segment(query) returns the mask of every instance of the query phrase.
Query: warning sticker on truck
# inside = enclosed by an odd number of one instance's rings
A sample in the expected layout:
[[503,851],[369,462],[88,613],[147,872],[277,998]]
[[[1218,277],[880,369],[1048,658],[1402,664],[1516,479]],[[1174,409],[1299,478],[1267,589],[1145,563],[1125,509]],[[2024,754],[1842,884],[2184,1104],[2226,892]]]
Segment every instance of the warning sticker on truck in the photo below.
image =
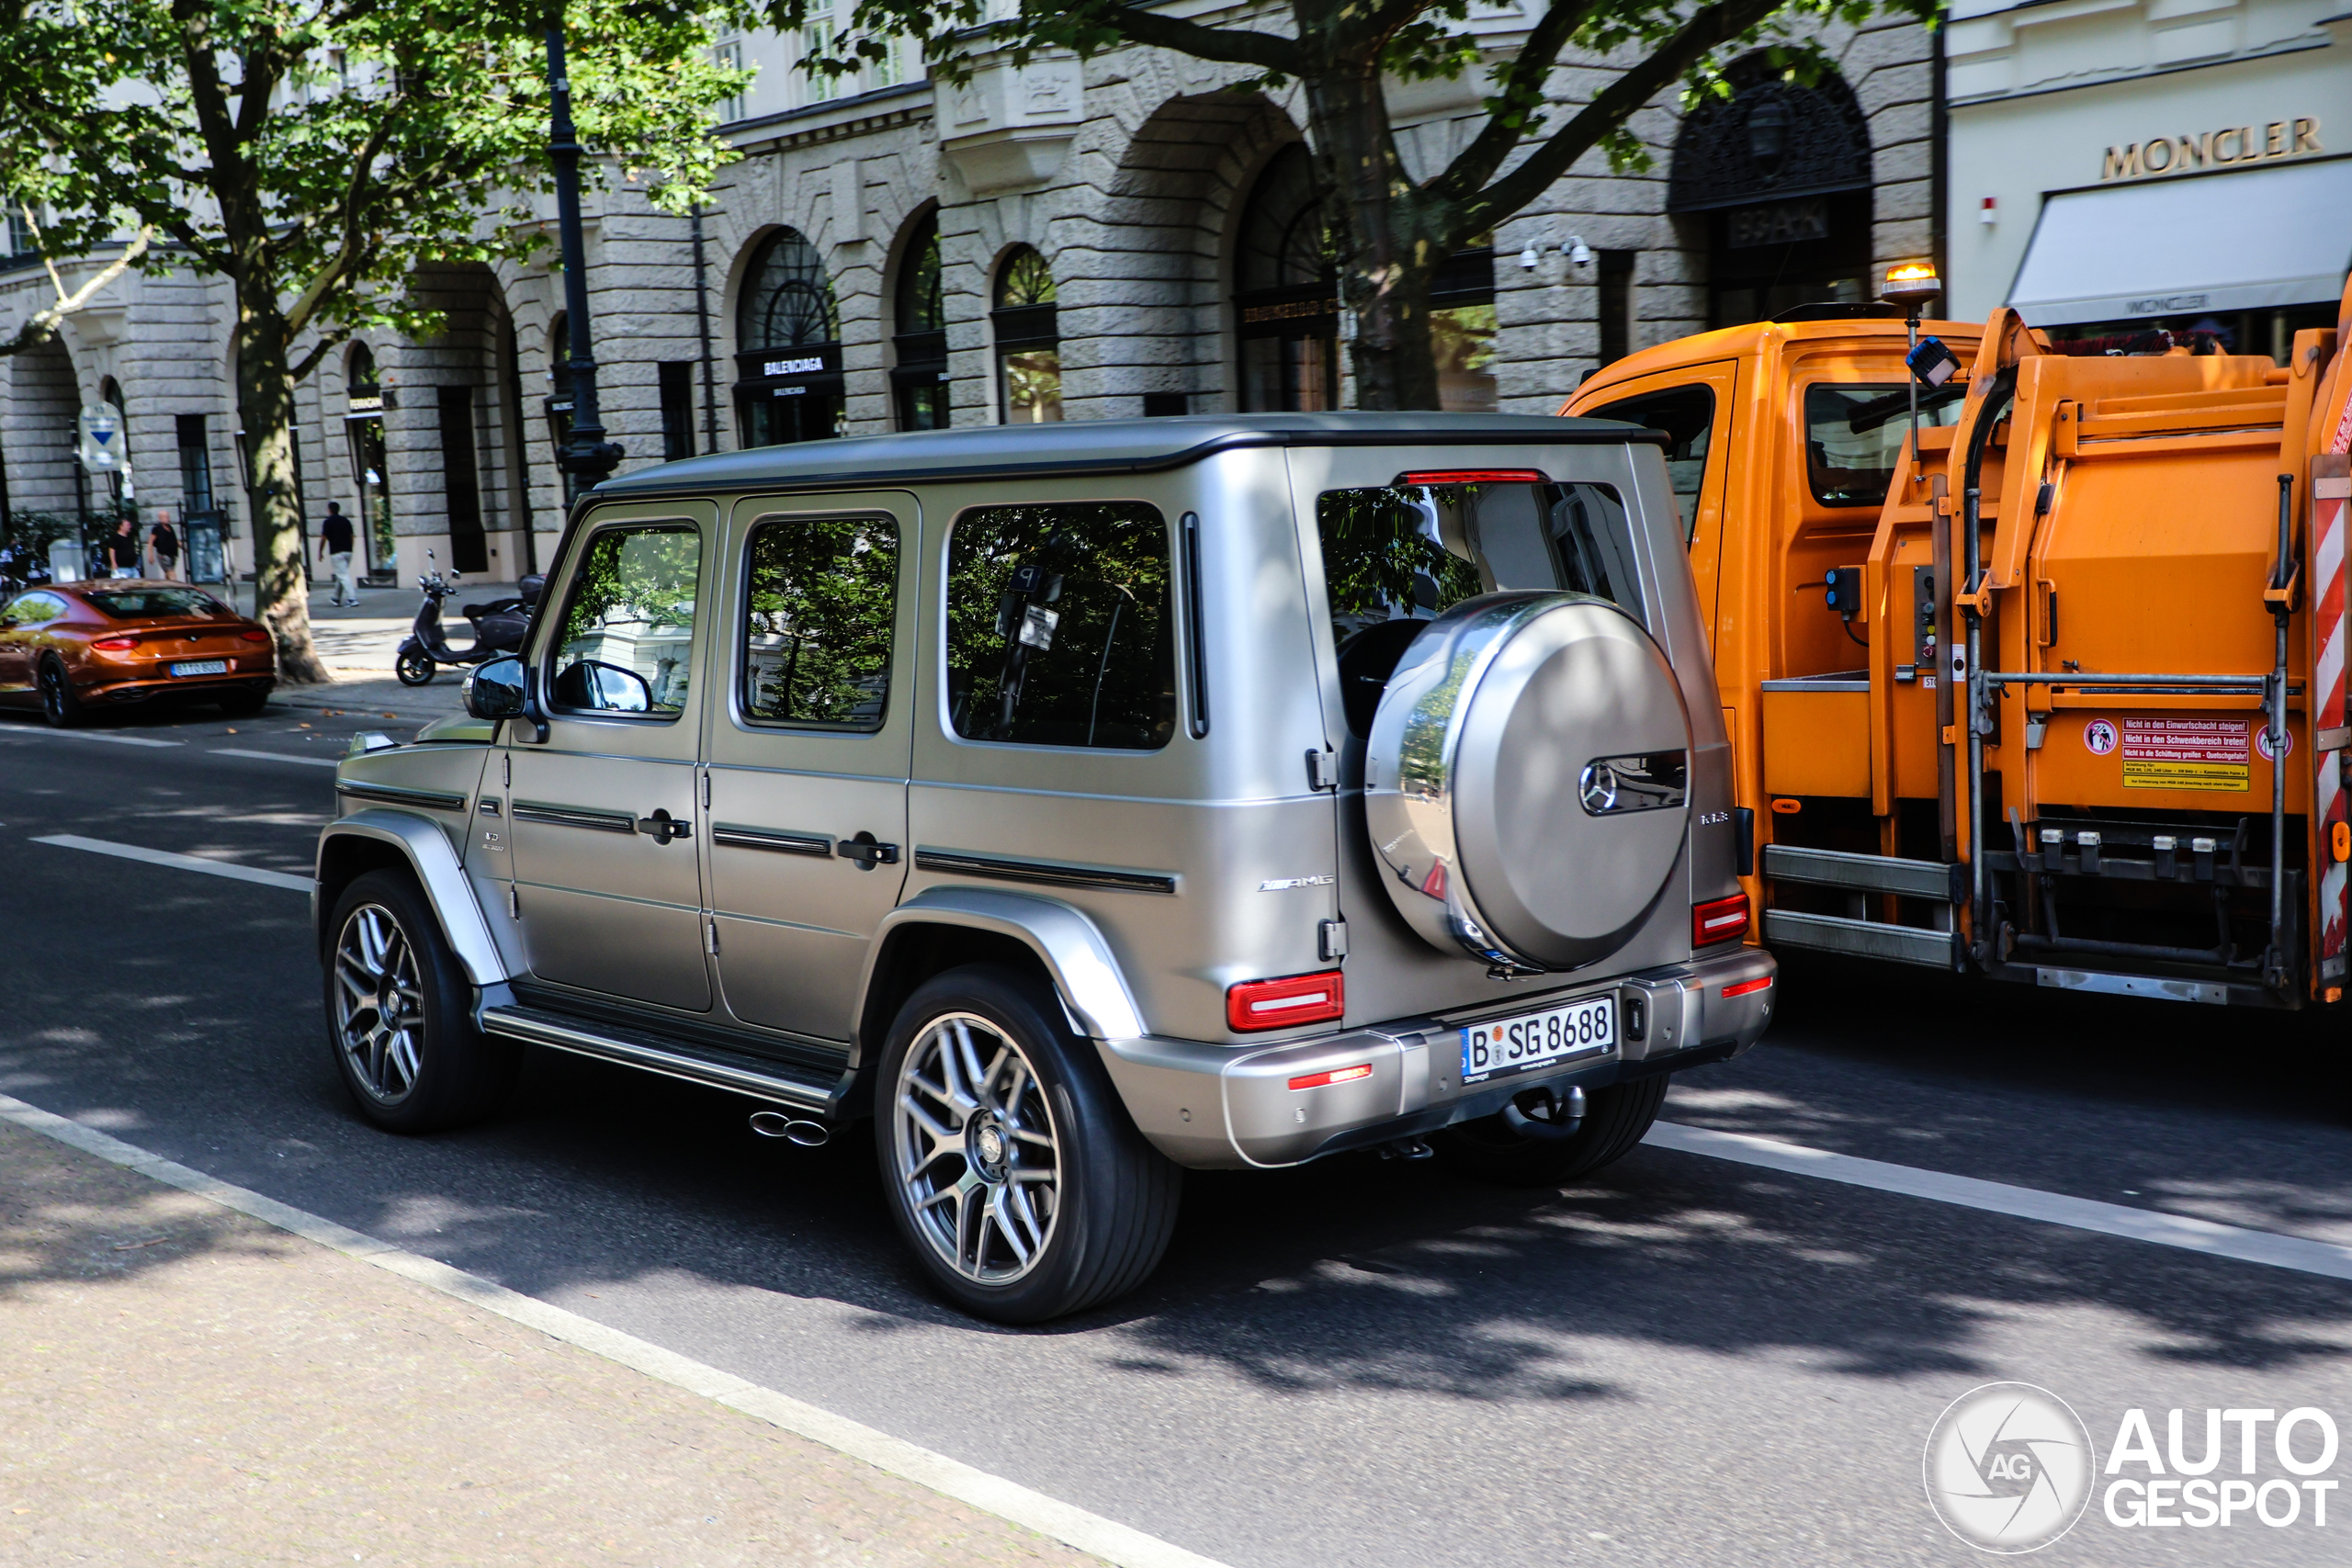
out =
[[2250,721],[2193,718],[2126,718],[2120,722],[2122,782],[2125,788],[2247,792],[2250,788]]

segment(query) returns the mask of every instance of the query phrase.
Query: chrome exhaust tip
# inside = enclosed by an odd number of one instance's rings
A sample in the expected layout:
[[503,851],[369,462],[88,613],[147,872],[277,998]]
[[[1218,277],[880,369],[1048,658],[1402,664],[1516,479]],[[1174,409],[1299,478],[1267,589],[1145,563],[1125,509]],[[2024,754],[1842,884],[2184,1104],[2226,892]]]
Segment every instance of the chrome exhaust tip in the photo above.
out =
[[812,1148],[823,1145],[830,1139],[830,1129],[820,1122],[789,1116],[776,1111],[753,1112],[749,1119],[751,1129],[760,1136],[784,1139],[798,1146]]

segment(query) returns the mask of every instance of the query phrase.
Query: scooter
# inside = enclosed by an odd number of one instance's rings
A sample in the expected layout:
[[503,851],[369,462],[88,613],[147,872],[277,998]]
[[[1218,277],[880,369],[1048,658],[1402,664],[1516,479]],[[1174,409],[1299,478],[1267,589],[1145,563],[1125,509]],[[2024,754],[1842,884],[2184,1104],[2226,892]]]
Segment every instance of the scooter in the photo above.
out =
[[526,575],[517,584],[518,595],[460,607],[474,629],[472,645],[462,649],[450,647],[441,630],[441,603],[463,587],[459,581],[443,578],[427,551],[428,571],[417,580],[424,597],[413,622],[411,635],[401,643],[396,655],[395,671],[402,685],[421,686],[430,682],[440,665],[456,668],[478,664],[496,656],[520,651],[545,582],[540,574]]

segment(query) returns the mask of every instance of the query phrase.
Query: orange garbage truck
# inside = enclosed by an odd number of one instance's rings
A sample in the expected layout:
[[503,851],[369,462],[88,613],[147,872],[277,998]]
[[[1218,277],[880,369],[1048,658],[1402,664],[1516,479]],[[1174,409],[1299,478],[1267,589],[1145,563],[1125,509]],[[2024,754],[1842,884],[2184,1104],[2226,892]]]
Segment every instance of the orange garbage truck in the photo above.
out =
[[2337,330],[2297,333],[2288,362],[2222,352],[2208,339],[2147,353],[2052,343],[2005,307],[1983,323],[1921,322],[1959,361],[1949,380],[1913,389],[1905,321],[1891,308],[1825,306],[1662,344],[1614,363],[1586,380],[1561,412],[1626,420],[1664,431],[1734,745],[1736,793],[1758,850],[1750,866],[1762,942],[2063,988],[2278,1009],[2343,1004],[2346,935],[2346,454],[2352,434],[2352,288]]

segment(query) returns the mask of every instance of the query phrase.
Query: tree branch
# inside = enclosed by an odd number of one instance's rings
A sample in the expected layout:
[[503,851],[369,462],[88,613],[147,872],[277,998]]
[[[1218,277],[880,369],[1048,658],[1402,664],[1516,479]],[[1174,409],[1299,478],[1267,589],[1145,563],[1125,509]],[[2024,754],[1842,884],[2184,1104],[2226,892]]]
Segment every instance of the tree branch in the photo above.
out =
[[347,325],[338,327],[323,334],[319,341],[299,362],[289,366],[288,378],[290,381],[299,382],[307,377],[335,348],[349,339],[354,329]]
[[289,336],[302,332],[334,288],[356,267],[365,248],[361,230],[360,204],[376,160],[390,139],[405,97],[397,91],[384,101],[384,112],[353,157],[352,172],[341,203],[341,232],[336,252],[288,309],[286,316]]
[[1304,73],[1306,56],[1296,40],[1255,31],[1216,28],[1128,5],[1114,5],[1095,13],[1093,19],[1136,43],[1171,50],[1206,61],[1252,65],[1270,72],[1294,76]]
[[1476,192],[1488,180],[1526,133],[1524,122],[1512,124],[1514,111],[1532,112],[1541,108],[1544,86],[1564,46],[1592,12],[1597,0],[1554,0],[1506,69],[1496,96],[1504,101],[1501,111],[1490,113],[1487,123],[1444,171],[1428,185],[1431,195],[1458,201]]
[[1464,231],[1475,233],[1521,209],[1565,173],[1576,160],[1631,118],[1648,100],[1722,44],[1739,37],[1782,8],[1786,0],[1719,0],[1692,16],[1679,30],[1638,64],[1623,73],[1513,171],[1464,204]]
[[85,308],[98,292],[127,271],[149,247],[153,231],[151,226],[142,226],[119,256],[71,294],[67,293],[52,262],[48,270],[59,295],[58,301],[28,317],[11,339],[0,343],[0,358],[24,352],[51,339],[62,320]]

